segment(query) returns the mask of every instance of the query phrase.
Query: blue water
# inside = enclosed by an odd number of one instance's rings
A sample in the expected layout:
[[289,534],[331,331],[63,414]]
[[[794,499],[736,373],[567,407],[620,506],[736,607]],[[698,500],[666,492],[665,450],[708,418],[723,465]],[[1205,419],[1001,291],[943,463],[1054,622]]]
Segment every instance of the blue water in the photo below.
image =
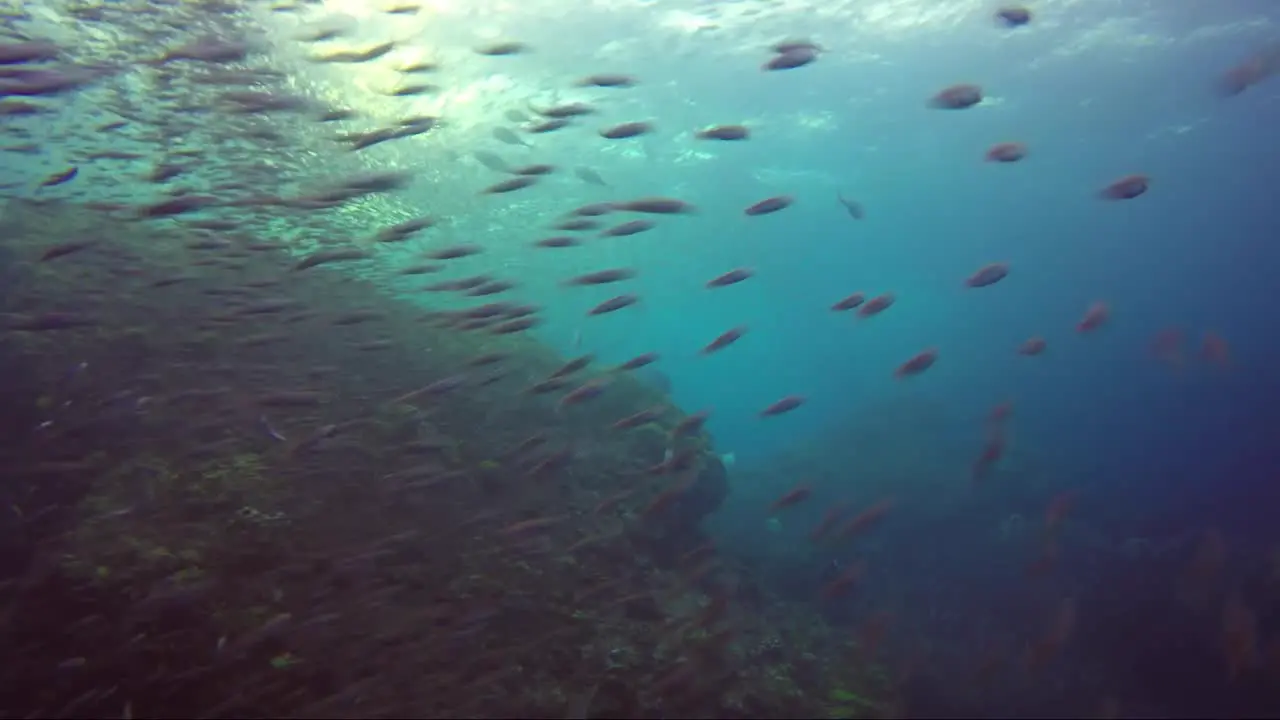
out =
[[[449,215],[448,236],[501,249],[458,267],[515,271],[525,297],[546,307],[538,336],[567,356],[594,353],[602,365],[657,351],[675,403],[688,412],[708,408],[716,449],[730,460],[731,496],[707,527],[784,592],[810,600],[831,569],[868,561],[867,589],[847,606],[821,608],[834,622],[851,624],[847,607],[896,613],[896,662],[927,654],[931,668],[915,688],[921,713],[1076,714],[1097,703],[1063,704],[1079,688],[1134,703],[1140,713],[1266,715],[1278,707],[1262,651],[1241,686],[1221,681],[1221,599],[1188,608],[1174,589],[1204,532],[1221,531],[1232,556],[1214,591],[1241,590],[1259,618],[1259,647],[1275,642],[1280,608],[1268,563],[1280,510],[1280,324],[1275,319],[1280,268],[1280,82],[1264,82],[1233,98],[1216,91],[1223,72],[1276,42],[1280,8],[1261,0],[1202,3],[1085,1],[1037,3],[1028,28],[998,28],[986,2],[820,3],[781,11],[761,4],[655,1],[615,7],[458,10],[422,33],[461,54],[471,40],[445,40],[452,33],[520,37],[539,50],[528,62],[460,70],[469,83],[491,83],[509,108],[562,101],[562,80],[594,70],[635,72],[644,82],[633,91],[593,93],[607,110],[593,125],[653,118],[656,136],[609,146],[591,133],[541,137],[533,149],[497,147],[481,129],[498,122],[460,100],[440,106],[464,119],[417,145],[378,147],[359,162],[422,172],[420,183],[395,199],[397,211]],[[596,240],[579,254],[529,250],[530,229],[580,204],[648,195],[675,195],[699,208],[636,237]],[[987,642],[1018,656],[1061,598],[1076,598],[1081,614],[1057,684],[1011,681],[984,699],[964,682],[937,679],[966,669]],[[591,166],[610,180],[606,189],[556,178],[530,201],[473,196],[493,175],[457,158],[477,149],[501,150],[510,160]],[[897,501],[890,516],[858,547],[815,548],[806,538],[826,510],[843,501],[860,510],[885,497]],[[637,268],[640,305],[603,318],[583,315],[617,288],[561,288],[560,281],[578,273],[622,265]],[[1066,493],[1075,498],[1050,579],[1027,579],[1046,507]],[[826,48],[816,63],[787,72],[760,72],[769,44],[785,36],[810,37]],[[1005,456],[982,484],[971,479],[993,406],[1011,403]],[[40,157],[6,157],[2,179],[33,182],[66,164],[68,155],[53,139]],[[926,101],[941,88],[962,81],[982,84],[987,101],[962,112],[931,109]],[[383,112],[344,67],[306,70],[351,104]],[[872,319],[828,309],[853,291],[895,294],[894,306]],[[1151,176],[1150,191],[1134,200],[1107,203],[1097,195],[1106,184],[1133,172]],[[753,128],[750,142],[694,142],[690,129],[739,121]],[[1184,330],[1183,364],[1175,368],[1152,353],[1152,339],[1172,326]],[[984,163],[985,149],[1004,140],[1027,143],[1029,156],[1017,164]],[[964,278],[991,261],[1009,263],[1010,276],[992,287],[966,288]],[[894,368],[925,348],[938,348],[937,364],[917,377],[895,378]],[[813,498],[769,520],[768,503],[799,484],[812,485]],[[749,218],[741,210],[766,197],[786,194],[796,203],[777,214]],[[738,344],[708,357],[698,351],[727,328],[750,328]],[[1112,315],[1095,333],[1075,328],[1093,302],[1106,302]],[[1207,362],[1199,352],[1206,332],[1229,344],[1229,363]],[[756,271],[745,283],[708,291],[706,281],[738,266]],[[765,406],[792,393],[807,399],[795,412],[762,419]],[[1033,334],[1048,341],[1044,355],[1027,358],[1016,351]],[[835,198],[839,192],[863,204],[867,217],[855,221]],[[335,156],[312,167],[337,174],[358,164]],[[372,39],[401,21],[373,18],[362,29]],[[80,184],[106,183],[109,170],[85,168]],[[1168,548],[1157,557],[1131,554],[1136,541]],[[702,31],[672,30],[693,16],[702,18]],[[1156,683],[1190,675],[1177,693]]]

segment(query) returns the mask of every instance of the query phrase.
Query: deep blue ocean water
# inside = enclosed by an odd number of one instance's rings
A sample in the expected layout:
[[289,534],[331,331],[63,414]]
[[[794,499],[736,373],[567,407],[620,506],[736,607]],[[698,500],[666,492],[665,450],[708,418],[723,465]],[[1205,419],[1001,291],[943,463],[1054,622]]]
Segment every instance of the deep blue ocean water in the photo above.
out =
[[[764,564],[784,590],[819,582],[828,570],[866,560],[870,575],[858,607],[892,611],[902,632],[897,659],[921,652],[941,659],[919,680],[920,713],[1074,715],[1098,703],[1068,698],[1081,687],[1158,717],[1280,713],[1265,652],[1280,636],[1276,587],[1269,566],[1280,509],[1280,289],[1280,83],[1264,81],[1233,97],[1219,92],[1223,73],[1276,44],[1280,8],[1262,0],[1193,3],[1086,0],[1035,3],[1029,27],[1000,28],[986,2],[699,3],[660,2],[448,9],[425,32],[446,49],[475,37],[520,36],[539,51],[522,64],[465,71],[472,88],[427,107],[460,118],[436,140],[367,153],[367,166],[419,169],[428,177],[395,198],[395,211],[412,214],[447,208],[450,236],[499,248],[465,267],[512,271],[548,319],[537,335],[567,356],[591,352],[605,365],[656,351],[680,408],[711,410],[710,430],[729,467],[733,493],[709,525],[717,537]],[[574,98],[549,80],[618,68],[644,78],[632,94],[612,96],[601,124],[649,117],[659,128],[655,135],[606,148],[595,136],[539,138],[531,149],[496,146],[485,132],[501,109]],[[1220,612],[1181,600],[1177,578],[1208,531],[1220,532],[1231,554],[1220,587],[1244,593],[1259,619],[1261,648],[1253,675],[1230,687],[1221,678]],[[583,203],[665,194],[696,204],[697,214],[663,219],[651,234],[604,240],[574,256],[530,253],[530,225]],[[989,643],[1017,655],[1062,598],[1075,598],[1080,616],[1058,680],[1014,681],[987,694],[936,677],[971,666]],[[610,180],[608,189],[563,181],[531,200],[503,206],[473,194],[488,176],[467,157],[477,149],[502,152],[508,159],[591,166]],[[888,496],[896,503],[868,545],[852,550],[815,550],[806,534],[840,501],[862,509]],[[607,266],[636,267],[640,305],[606,317],[583,316],[614,289],[560,287],[564,277]],[[1052,580],[1026,579],[1046,507],[1063,496],[1074,498]],[[769,44],[784,37],[810,37],[825,49],[814,64],[786,72],[760,72]],[[51,135],[41,155],[6,155],[0,177],[25,183],[65,164],[68,154]],[[306,80],[341,101],[379,111],[363,77],[309,67]],[[1011,405],[1004,456],[980,484],[972,476],[993,406]],[[934,110],[926,101],[941,88],[961,81],[981,84],[987,100],[967,110]],[[892,308],[870,319],[828,309],[852,291],[895,294]],[[692,128],[739,121],[753,128],[750,142],[710,145],[690,138]],[[1104,185],[1134,172],[1151,177],[1147,194],[1119,203],[1098,198]],[[1012,165],[983,162],[985,149],[1004,140],[1027,143],[1028,157]],[[991,262],[1009,263],[1009,276],[992,287],[966,288],[964,278]],[[937,363],[917,377],[896,378],[894,368],[925,348],[937,348]],[[769,503],[798,484],[812,485],[813,498],[770,519]],[[1176,364],[1152,350],[1154,338],[1173,327],[1185,334]],[[745,216],[743,208],[775,194],[794,196],[794,205],[774,215]],[[1081,334],[1075,326],[1094,302],[1106,302],[1111,316],[1099,330]],[[738,344],[708,357],[698,350],[735,325],[750,328]],[[745,283],[708,291],[706,281],[737,266],[756,271]],[[760,410],[791,393],[807,401],[792,413],[762,419]],[[91,94],[68,101],[87,127],[99,118]],[[1202,357],[1206,333],[1230,347],[1225,364]],[[121,177],[92,166],[78,181],[92,188]],[[1027,358],[1016,349],[1035,334],[1048,341],[1044,354]],[[837,200],[839,192],[865,206],[865,218],[854,220]],[[311,167],[336,174],[351,162],[317,156]],[[375,17],[360,30],[372,39],[392,23]],[[288,22],[271,19],[263,33],[281,38]]]

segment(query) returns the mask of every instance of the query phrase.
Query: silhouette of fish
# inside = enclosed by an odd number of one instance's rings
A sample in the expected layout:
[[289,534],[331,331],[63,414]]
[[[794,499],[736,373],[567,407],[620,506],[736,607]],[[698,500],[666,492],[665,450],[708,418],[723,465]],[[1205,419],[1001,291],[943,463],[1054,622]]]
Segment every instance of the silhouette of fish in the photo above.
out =
[[655,367],[651,366],[647,366],[633,371],[633,375],[642,382],[668,395],[672,394],[672,381],[668,375]]

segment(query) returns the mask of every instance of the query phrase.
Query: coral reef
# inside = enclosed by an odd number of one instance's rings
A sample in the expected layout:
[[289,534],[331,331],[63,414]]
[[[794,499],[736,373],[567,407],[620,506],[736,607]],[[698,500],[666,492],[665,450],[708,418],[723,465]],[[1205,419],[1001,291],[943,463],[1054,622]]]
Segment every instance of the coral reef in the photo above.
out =
[[[729,494],[727,474],[706,434],[687,436],[665,462],[679,410],[627,432],[610,429],[612,421],[666,400],[646,385],[612,373],[609,391],[589,405],[567,409],[527,389],[564,363],[531,338],[460,332],[415,305],[384,297],[375,283],[326,272],[278,275],[292,263],[269,248],[211,258],[184,245],[182,230],[128,225],[67,205],[51,224],[47,208],[17,204],[3,214],[5,250],[17,257],[4,309],[10,322],[5,361],[34,392],[13,397],[15,430],[1,447],[12,480],[6,500],[23,515],[3,542],[25,558],[6,567],[6,661],[0,686],[14,713],[71,717],[138,713],[174,717],[813,717],[831,714],[831,689],[845,687],[841,708],[865,697],[891,694],[811,607],[771,597],[745,567],[710,546],[699,525]],[[103,242],[56,265],[37,261],[50,243],[91,226]],[[505,356],[492,366],[476,358]]]

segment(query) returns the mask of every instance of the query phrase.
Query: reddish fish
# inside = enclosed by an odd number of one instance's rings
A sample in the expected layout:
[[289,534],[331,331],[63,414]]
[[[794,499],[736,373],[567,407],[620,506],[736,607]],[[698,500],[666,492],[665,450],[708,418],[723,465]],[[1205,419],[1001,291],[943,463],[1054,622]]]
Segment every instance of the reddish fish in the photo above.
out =
[[656,362],[660,359],[658,353],[648,352],[635,357],[625,362],[618,366],[617,370],[622,371],[634,370]]
[[1002,142],[994,145],[988,149],[985,155],[986,162],[1011,163],[1022,160],[1027,155],[1027,148],[1025,144],[1017,142]]
[[1011,403],[1007,401],[999,404],[992,408],[988,415],[988,423],[1001,424],[1011,417],[1013,411],[1013,407]]
[[702,349],[701,354],[707,355],[716,352],[725,348],[737,341],[746,333],[748,328],[745,326],[738,326],[723,333]]
[[1094,331],[1107,321],[1110,313],[1109,306],[1105,303],[1099,301],[1091,304],[1082,318],[1077,324],[1076,328],[1078,332],[1082,333]]
[[949,109],[954,110],[970,108],[980,103],[983,98],[983,92],[979,86],[971,84],[959,84],[945,88],[934,95],[929,102],[929,106],[935,109]]
[[764,409],[759,413],[760,417],[767,417],[779,415],[789,412],[797,408],[805,402],[806,398],[798,395],[788,395],[774,402]]
[[616,421],[611,427],[615,430],[625,430],[639,427],[651,423],[655,422],[663,416],[667,410],[666,405],[658,405],[640,411]]
[[1200,350],[1200,357],[1205,361],[1223,367],[1230,366],[1230,350],[1228,345],[1222,337],[1212,331],[1207,331],[1203,337]]
[[598,378],[585,383],[563,396],[557,404],[557,411],[563,410],[567,406],[576,405],[600,396],[609,385],[609,380],[602,378]]
[[1045,351],[1047,344],[1045,340],[1039,336],[1033,336],[1022,343],[1018,349],[1018,354],[1029,356],[1036,356],[1041,354]]
[[810,534],[810,541],[816,542],[823,540],[849,507],[846,502],[840,502],[835,506],[828,509],[819,523]]
[[812,487],[806,484],[802,484],[787,492],[772,503],[769,509],[770,514],[774,513],[781,509],[792,506],[801,502],[810,497],[812,493]]
[[846,569],[824,586],[822,590],[823,599],[831,600],[847,594],[855,588],[865,573],[866,567],[865,561],[858,561]]
[[1008,265],[1004,263],[991,263],[981,268],[968,277],[965,282],[966,286],[973,288],[984,287],[992,285],[1006,277],[1009,271]]
[[936,348],[929,348],[917,354],[900,365],[895,371],[895,377],[901,379],[910,376],[918,375],[928,369],[935,363],[938,356],[938,352]]
[[857,308],[865,302],[865,294],[861,292],[856,292],[847,296],[831,306],[831,310],[837,312],[845,311]]
[[73,166],[65,170],[53,174],[44,179],[39,185],[39,187],[51,187],[63,184],[69,182],[78,175],[78,168]]
[[881,521],[894,506],[894,501],[890,499],[885,499],[873,505],[849,520],[836,533],[836,538],[846,538],[863,533]]
[[1123,177],[1111,183],[1102,189],[1099,194],[1103,200],[1126,200],[1133,199],[1145,193],[1149,189],[1150,180],[1148,176],[1140,174],[1131,174]]
[[1061,492],[1052,499],[1046,509],[1045,516],[1045,533],[1052,535],[1058,531],[1066,517],[1074,507],[1077,495],[1073,492]]
[[859,307],[857,313],[859,317],[866,318],[876,315],[893,305],[896,299],[892,293],[884,293],[884,294],[871,298]]
[[638,303],[640,299],[638,295],[632,294],[624,294],[606,300],[595,306],[586,313],[591,316],[599,315],[613,312]]
[[671,431],[671,437],[673,441],[682,437],[690,437],[698,434],[702,429],[709,417],[710,411],[706,410],[702,410],[687,416],[680,421]]
[[1003,455],[1005,443],[1002,431],[997,429],[987,440],[979,457],[974,463],[972,470],[972,480],[975,484],[985,479],[991,468],[997,464]]
[[508,537],[546,530],[570,517],[567,515],[539,517],[517,522],[495,531],[497,535]]
[[748,216],[756,216],[773,213],[786,208],[793,204],[794,200],[791,196],[784,195],[767,198],[756,203],[750,206],[744,210],[744,214]]

